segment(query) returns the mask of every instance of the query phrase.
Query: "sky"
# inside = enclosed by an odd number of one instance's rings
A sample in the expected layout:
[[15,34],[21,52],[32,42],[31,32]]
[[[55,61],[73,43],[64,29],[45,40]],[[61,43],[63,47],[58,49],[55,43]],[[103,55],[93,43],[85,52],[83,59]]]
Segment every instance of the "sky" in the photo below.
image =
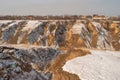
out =
[[120,15],[120,0],[0,0],[0,15],[90,15],[97,14],[111,16],[116,16]]

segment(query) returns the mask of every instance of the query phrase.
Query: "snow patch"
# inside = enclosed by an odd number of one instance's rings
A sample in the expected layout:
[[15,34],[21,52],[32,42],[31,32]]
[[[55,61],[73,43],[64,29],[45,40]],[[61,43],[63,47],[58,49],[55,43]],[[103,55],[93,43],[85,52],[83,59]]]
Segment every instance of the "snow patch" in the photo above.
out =
[[34,28],[38,27],[39,24],[40,26],[41,22],[37,21],[28,21],[26,25],[22,30],[22,31],[26,31],[30,30],[29,34]]
[[64,72],[65,71],[69,71],[67,72],[73,73],[79,76],[81,80],[120,80],[120,67],[119,69],[120,65],[120,52],[114,51],[105,51],[91,50],[91,55],[87,55],[82,57],[78,57],[67,62],[66,63],[63,67]]
[[72,30],[73,34],[80,34],[83,28],[85,28],[85,25],[81,23],[75,23],[77,24],[73,25]]
[[120,39],[119,42],[120,44]]
[[10,22],[12,22],[12,20],[0,20],[0,24],[6,24]]

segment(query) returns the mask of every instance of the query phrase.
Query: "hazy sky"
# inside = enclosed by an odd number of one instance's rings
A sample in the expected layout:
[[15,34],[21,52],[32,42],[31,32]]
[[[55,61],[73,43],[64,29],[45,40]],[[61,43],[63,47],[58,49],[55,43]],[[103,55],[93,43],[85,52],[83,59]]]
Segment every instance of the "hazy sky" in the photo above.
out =
[[52,15],[50,14],[54,15],[58,15],[71,14],[81,14],[85,15],[90,14],[90,15],[95,14],[101,14],[110,16],[115,15],[120,15],[120,0],[0,0],[0,15]]

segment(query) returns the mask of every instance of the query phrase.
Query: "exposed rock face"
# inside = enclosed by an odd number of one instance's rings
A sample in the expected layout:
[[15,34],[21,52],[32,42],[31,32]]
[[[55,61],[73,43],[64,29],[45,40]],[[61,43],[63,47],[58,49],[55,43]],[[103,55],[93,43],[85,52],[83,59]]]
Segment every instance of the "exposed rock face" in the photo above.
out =
[[55,38],[57,45],[61,46],[65,46],[65,42],[64,44],[66,36],[66,29],[64,25],[59,25],[57,29],[55,34]]
[[26,49],[22,49],[7,47],[1,47],[0,52],[0,80],[17,80],[15,79],[20,80],[50,80],[52,75],[48,72],[44,72],[44,70],[48,67],[52,60],[56,57],[59,52],[57,50],[50,48],[34,48]]
[[119,27],[120,25],[118,24],[106,22],[91,22],[81,23],[83,22],[60,21],[57,22],[53,21],[49,22],[49,21],[13,21],[15,22],[10,21],[13,22],[8,24],[10,25],[2,25],[2,27],[0,27],[1,43],[2,41],[1,45],[4,41],[4,43],[15,44],[28,44],[42,46],[48,46],[61,47],[68,48],[72,46],[75,47],[83,47],[90,48],[105,49],[120,50],[120,29]]
[[[82,23],[75,23],[77,24],[73,25],[72,30],[72,38],[73,36],[72,42],[74,42],[73,46],[74,45],[78,47],[82,46],[83,47],[89,47],[90,48],[91,47],[90,43],[90,39],[88,30],[86,26]],[[79,44],[80,44],[80,45],[79,46]]]
[[8,24],[8,28],[7,26],[3,31],[2,35],[2,39],[5,43],[6,42],[14,36],[15,31],[17,28],[17,24],[13,23],[9,25]]
[[34,44],[40,37],[41,36],[43,35],[44,31],[44,26],[46,25],[38,25],[35,29],[34,28],[28,36],[28,41],[30,44]]
[[[104,29],[104,27],[100,23],[97,23],[97,22],[92,22],[93,25],[95,30],[94,30],[95,32],[93,33],[93,39],[92,40],[93,47],[96,47],[100,49],[111,49],[109,41],[110,42],[108,38],[108,31],[106,29]],[[97,45],[94,45],[94,43]],[[98,38],[96,39],[96,38]],[[95,40],[96,40],[96,41]],[[94,42],[95,41],[95,42]]]

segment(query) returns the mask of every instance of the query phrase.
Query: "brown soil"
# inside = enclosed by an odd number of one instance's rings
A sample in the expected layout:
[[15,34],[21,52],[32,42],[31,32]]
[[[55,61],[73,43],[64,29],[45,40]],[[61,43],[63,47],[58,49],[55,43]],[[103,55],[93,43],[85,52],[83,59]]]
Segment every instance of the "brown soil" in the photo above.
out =
[[65,45],[61,47],[64,47],[69,48],[70,47],[74,47],[78,48],[82,46],[82,47],[86,47],[83,40],[81,39],[79,34],[71,34],[71,35],[69,40],[65,40],[67,41],[63,44]]
[[119,38],[118,34],[113,33],[109,33],[111,34],[111,38],[112,42],[111,40],[112,46],[113,46],[115,50],[120,50],[120,47]]
[[119,40],[120,40],[119,36],[120,30],[118,27],[118,25],[114,23],[112,23],[109,27],[110,31],[109,32],[110,38],[110,42],[111,42],[113,47],[114,47],[115,50],[120,50],[120,45]]
[[74,74],[72,74],[62,70],[62,68],[67,61],[76,57],[85,55],[90,53],[91,52],[80,49],[74,49],[67,51],[67,53],[61,54],[56,58],[56,59],[50,66],[47,70],[47,71],[51,71],[49,72],[53,73],[52,80],[80,80],[78,76]]
[[0,27],[0,38],[2,35],[2,29]]
[[98,33],[95,28],[95,26],[91,23],[89,23],[88,26],[88,28],[92,34],[91,33],[92,46],[92,47],[96,48],[97,45]]
[[22,39],[21,43],[26,44],[27,44],[27,38],[28,34],[27,31]]
[[54,44],[55,39],[53,34],[52,34],[48,35],[48,36],[46,41],[48,46],[52,45],[53,44]]

